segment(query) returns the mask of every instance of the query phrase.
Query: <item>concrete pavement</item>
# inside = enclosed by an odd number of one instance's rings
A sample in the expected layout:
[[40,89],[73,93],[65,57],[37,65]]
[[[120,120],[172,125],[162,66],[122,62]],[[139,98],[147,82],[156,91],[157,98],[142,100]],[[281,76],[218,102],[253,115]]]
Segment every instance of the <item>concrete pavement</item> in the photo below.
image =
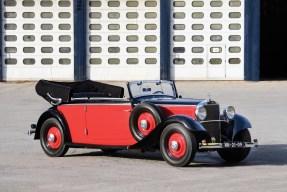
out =
[[[259,82],[237,81],[176,81],[178,93],[184,97],[206,98],[209,92],[212,98],[220,104],[222,109],[229,104],[235,106],[236,112],[242,114],[250,120],[253,127],[250,131],[253,138],[258,138],[260,147],[253,149],[247,159],[237,165],[230,165],[223,162],[215,152],[207,153],[198,153],[190,167],[180,168],[174,168],[164,162],[159,152],[151,153],[142,153],[120,152],[110,156],[98,150],[88,149],[70,149],[66,156],[62,158],[51,158],[45,155],[40,146],[39,141],[34,141],[32,136],[27,136],[27,132],[31,123],[35,123],[41,113],[51,105],[37,95],[34,89],[36,82],[0,83],[0,191],[6,192],[13,191],[45,191],[50,192],[57,191],[134,191],[221,191],[286,191],[287,185],[287,98],[287,81],[265,81]],[[113,84],[125,86],[125,82],[109,82]]]

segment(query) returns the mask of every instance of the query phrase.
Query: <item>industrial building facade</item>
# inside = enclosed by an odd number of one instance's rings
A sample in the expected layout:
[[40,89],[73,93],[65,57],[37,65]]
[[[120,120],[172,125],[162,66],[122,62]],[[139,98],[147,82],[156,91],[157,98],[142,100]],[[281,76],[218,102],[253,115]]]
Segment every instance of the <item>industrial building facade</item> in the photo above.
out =
[[4,81],[45,79],[54,80],[128,80],[151,79],[192,80],[259,80],[260,0],[1,0],[1,39],[0,80]]

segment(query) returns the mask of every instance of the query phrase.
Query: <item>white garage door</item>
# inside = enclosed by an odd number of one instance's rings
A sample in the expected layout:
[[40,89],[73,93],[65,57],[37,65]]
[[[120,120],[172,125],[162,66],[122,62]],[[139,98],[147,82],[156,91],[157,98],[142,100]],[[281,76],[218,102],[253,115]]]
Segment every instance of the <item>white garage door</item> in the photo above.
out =
[[1,0],[2,6],[2,38],[3,47],[2,51],[3,59],[3,76],[4,80],[31,80],[44,78],[47,79],[72,80],[74,77],[74,61],[73,57],[74,53],[73,42],[73,2],[69,0]]
[[149,79],[159,79],[160,75],[160,57],[159,53],[160,49],[160,0],[88,0],[87,7],[87,54],[87,62],[89,78],[93,80],[126,80]]
[[178,80],[210,80],[214,79],[221,80],[244,80],[244,0],[171,0],[171,78]]

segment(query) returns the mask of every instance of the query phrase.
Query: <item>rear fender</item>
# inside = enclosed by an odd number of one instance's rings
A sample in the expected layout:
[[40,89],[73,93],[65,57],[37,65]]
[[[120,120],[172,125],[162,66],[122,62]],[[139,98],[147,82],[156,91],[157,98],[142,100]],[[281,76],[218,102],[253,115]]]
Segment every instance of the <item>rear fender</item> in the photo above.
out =
[[69,142],[71,141],[71,137],[67,122],[66,121],[64,117],[59,113],[55,107],[51,107],[51,108],[44,112],[39,118],[37,123],[36,130],[34,138],[35,140],[40,139],[40,132],[42,125],[47,119],[51,118],[55,118],[59,121],[63,128],[65,136],[65,141]]
[[199,139],[204,137],[208,137],[207,131],[204,128],[200,123],[193,119],[188,116],[180,115],[175,115],[169,117],[165,120],[160,123],[150,134],[145,137],[140,141],[134,145],[129,147],[129,149],[146,149],[154,147],[158,145],[160,138],[162,132],[167,125],[174,123],[178,123],[182,124],[185,128],[195,133],[196,137]]

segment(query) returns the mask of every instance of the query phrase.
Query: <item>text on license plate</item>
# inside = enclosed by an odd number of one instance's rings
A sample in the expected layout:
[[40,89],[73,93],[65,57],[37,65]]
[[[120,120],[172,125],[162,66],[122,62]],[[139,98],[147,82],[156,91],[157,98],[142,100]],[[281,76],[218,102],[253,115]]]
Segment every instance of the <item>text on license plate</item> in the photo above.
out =
[[227,148],[240,148],[245,147],[245,143],[240,142],[236,142],[234,143],[224,143],[223,142],[222,147]]

